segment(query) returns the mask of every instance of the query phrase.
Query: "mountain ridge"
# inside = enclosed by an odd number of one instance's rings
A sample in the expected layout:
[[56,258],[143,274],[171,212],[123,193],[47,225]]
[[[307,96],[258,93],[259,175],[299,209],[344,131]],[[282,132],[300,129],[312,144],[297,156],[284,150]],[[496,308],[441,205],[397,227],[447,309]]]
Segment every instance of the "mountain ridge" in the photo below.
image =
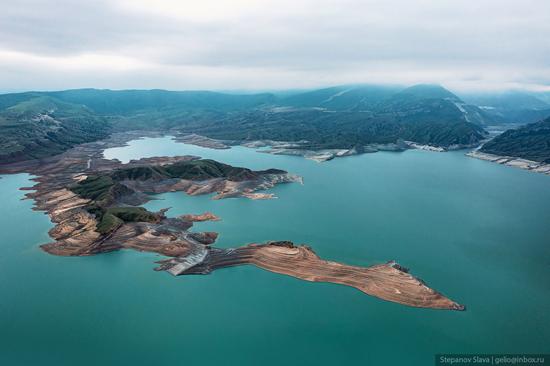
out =
[[102,139],[112,132],[134,130],[154,130],[199,133],[212,138],[246,141],[265,139],[284,141],[308,140],[310,149],[343,148],[357,148],[374,143],[395,143],[401,139],[443,147],[473,145],[485,138],[483,126],[487,124],[483,111],[467,104],[454,94],[439,85],[417,85],[405,88],[395,86],[349,85],[328,88],[281,96],[270,93],[248,94],[231,94],[209,91],[127,90],[74,89],[62,91],[30,92],[0,95],[0,127],[4,133],[0,139],[0,162],[5,163],[48,156],[61,152],[79,143]]

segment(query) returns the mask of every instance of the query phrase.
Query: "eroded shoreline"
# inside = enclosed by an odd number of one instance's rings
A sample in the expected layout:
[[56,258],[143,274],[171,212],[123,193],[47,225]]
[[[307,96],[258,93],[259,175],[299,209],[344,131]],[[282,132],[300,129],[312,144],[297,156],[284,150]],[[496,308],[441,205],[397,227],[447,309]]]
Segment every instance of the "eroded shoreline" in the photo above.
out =
[[[216,219],[215,214],[193,215],[171,218],[165,217],[165,211],[151,213],[148,221],[122,222],[106,233],[98,232],[99,219],[88,209],[93,200],[82,197],[69,188],[84,181],[90,176],[106,174],[123,169],[162,167],[196,161],[198,157],[191,156],[146,158],[132,161],[126,164],[103,158],[103,149],[125,145],[128,141],[145,136],[151,137],[165,135],[161,134],[126,133],[114,135],[107,140],[80,145],[60,155],[37,161],[19,163],[0,167],[0,174],[28,172],[34,175],[36,184],[26,196],[35,200],[35,209],[47,212],[56,226],[48,232],[55,241],[40,247],[50,254],[66,256],[85,256],[123,249],[153,252],[172,258],[161,262],[160,269],[178,275],[207,273],[218,268],[249,264],[273,272],[287,275],[309,281],[336,283],[354,287],[372,296],[410,306],[454,310],[464,310],[463,306],[455,303],[429,287],[393,262],[365,268],[345,265],[320,259],[308,246],[296,246],[290,242],[276,242],[247,245],[233,249],[220,249],[211,246],[217,238],[217,233],[189,231],[195,221]],[[126,179],[119,183],[131,191],[116,190],[115,201],[106,207],[123,207],[140,205],[149,199],[145,192],[161,193],[171,191],[182,191],[192,195],[198,194],[217,193],[216,199],[232,197],[269,198],[269,193],[256,192],[281,183],[296,182],[300,179],[283,171],[269,170],[261,172],[248,172],[240,179],[215,178],[197,181],[181,179]]]
[[467,156],[499,164],[522,169],[538,173],[541,173],[546,175],[550,175],[550,164],[546,164],[530,160],[520,158],[505,156],[495,155],[487,153],[482,152],[478,150],[474,150],[466,154]]
[[443,147],[417,143],[413,141],[399,141],[395,143],[373,143],[363,146],[346,149],[314,149],[308,148],[308,141],[287,141],[265,140],[243,141],[232,141],[218,140],[195,134],[179,134],[173,137],[176,142],[181,142],[207,148],[220,149],[227,149],[233,146],[243,146],[248,148],[259,149],[257,152],[279,155],[297,156],[318,162],[325,162],[337,158],[384,151],[401,152],[408,150],[422,150],[434,152],[444,152],[474,147],[479,144],[465,145],[452,145],[445,148]]

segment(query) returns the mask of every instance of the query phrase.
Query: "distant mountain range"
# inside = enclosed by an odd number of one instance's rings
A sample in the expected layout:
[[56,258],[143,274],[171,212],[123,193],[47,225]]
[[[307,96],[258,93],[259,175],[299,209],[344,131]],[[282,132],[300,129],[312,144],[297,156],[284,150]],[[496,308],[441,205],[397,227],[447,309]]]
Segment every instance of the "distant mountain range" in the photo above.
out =
[[536,122],[550,116],[550,93],[531,93],[516,91],[510,91],[499,93],[469,94],[461,96],[469,103],[476,105],[492,118],[492,124],[504,124],[509,123],[522,124]]
[[520,93],[496,95],[468,95],[461,98],[439,85],[418,85],[406,88],[393,86],[354,85],[327,88],[304,92],[286,93],[235,94],[201,91],[131,90],[122,91],[86,89],[46,92],[31,92],[0,95],[0,162],[4,163],[43,157],[56,154],[80,143],[103,138],[112,132],[138,129],[189,132],[225,140],[246,141],[264,139],[287,141],[308,140],[307,149],[355,148],[360,151],[365,145],[391,143],[404,140],[448,148],[475,145],[485,138],[484,126],[513,122],[524,123],[550,115],[550,105],[541,98]]

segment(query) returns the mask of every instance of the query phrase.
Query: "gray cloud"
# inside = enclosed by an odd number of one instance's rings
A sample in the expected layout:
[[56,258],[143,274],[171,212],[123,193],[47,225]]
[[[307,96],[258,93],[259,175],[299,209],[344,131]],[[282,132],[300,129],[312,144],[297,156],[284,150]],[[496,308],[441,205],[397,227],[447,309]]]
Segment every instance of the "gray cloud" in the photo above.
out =
[[420,0],[416,1],[346,0],[261,1],[241,0],[227,1],[129,0],[58,0],[54,3],[43,0],[20,0],[4,6],[0,16],[0,78],[3,89],[52,89],[80,87],[201,89],[310,87],[330,84],[372,82],[402,83],[435,82],[457,89],[550,88],[550,2],[543,0],[507,1],[486,0],[468,1]]

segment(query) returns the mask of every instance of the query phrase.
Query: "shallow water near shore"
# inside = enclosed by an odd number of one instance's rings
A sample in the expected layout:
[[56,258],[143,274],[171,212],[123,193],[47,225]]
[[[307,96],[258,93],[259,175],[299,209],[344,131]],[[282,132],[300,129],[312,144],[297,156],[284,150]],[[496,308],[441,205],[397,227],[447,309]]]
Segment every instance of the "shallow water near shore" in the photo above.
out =
[[437,153],[414,150],[398,153],[382,152],[338,159],[321,164],[298,157],[268,155],[244,147],[216,150],[177,143],[166,137],[132,141],[129,146],[107,150],[105,156],[125,161],[146,156],[195,155],[253,169],[279,168],[303,176],[305,184],[284,184],[269,190],[280,198],[256,201],[245,199],[212,200],[210,196],[188,196],[181,192],[158,195],[145,206],[152,211],[171,206],[168,216],[209,211],[221,217],[222,221],[195,224],[194,230],[220,232],[217,246],[230,247],[270,240],[288,240],[309,245],[323,258],[362,266],[395,260],[450,298],[467,306],[466,312],[442,311],[411,308],[370,297],[355,289],[331,284],[311,283],[248,266],[219,270],[207,276],[173,276],[151,270],[159,255],[129,251],[79,258],[54,257],[39,250],[38,245],[49,241],[47,230],[52,226],[44,212],[31,211],[32,204],[18,188],[31,185],[28,174],[4,176],[0,179],[0,244],[0,364],[13,365],[165,365],[169,363],[195,365],[323,365],[348,364],[397,365],[432,365],[436,353],[549,353],[550,330],[550,177],[470,158],[459,152]]

